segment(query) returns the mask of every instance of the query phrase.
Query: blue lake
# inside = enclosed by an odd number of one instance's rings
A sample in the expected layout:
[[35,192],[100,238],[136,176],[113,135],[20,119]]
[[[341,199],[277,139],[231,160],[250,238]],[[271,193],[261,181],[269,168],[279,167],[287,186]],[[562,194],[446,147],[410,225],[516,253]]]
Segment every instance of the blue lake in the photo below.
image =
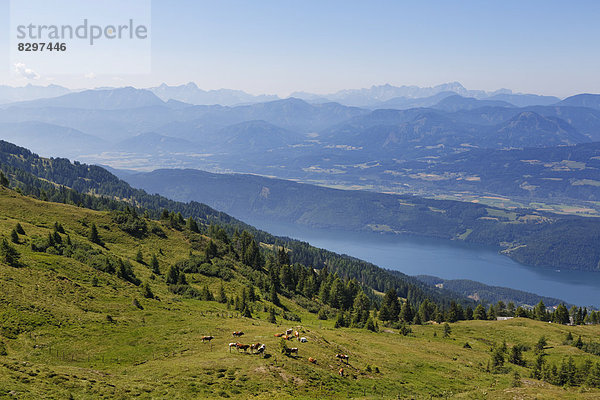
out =
[[469,279],[496,286],[502,286],[557,298],[577,305],[600,307],[600,272],[577,271],[562,269],[554,269],[524,266],[499,253],[496,249],[456,242],[435,239],[352,232],[328,231],[255,220],[248,222],[275,235],[286,236],[308,242],[314,246],[349,255],[371,262],[381,267],[400,271],[409,275],[427,274],[447,279]]

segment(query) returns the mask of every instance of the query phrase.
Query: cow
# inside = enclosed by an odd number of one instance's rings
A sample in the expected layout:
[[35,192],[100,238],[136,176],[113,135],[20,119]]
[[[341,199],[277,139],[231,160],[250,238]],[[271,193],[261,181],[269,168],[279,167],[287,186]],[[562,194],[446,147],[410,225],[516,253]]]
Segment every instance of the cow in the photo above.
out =
[[287,329],[285,333],[287,335],[291,335],[293,333],[293,329]]
[[339,359],[341,362],[345,361],[347,365],[348,363],[349,356],[345,354],[338,353],[335,357]]
[[278,333],[274,334],[274,337],[282,337],[285,335],[282,333]]
[[308,360],[310,363],[316,364],[317,360],[315,358],[311,357],[309,357]]
[[297,339],[298,341],[299,339],[299,332],[298,331],[294,331],[294,335]]
[[338,374],[339,372],[339,374],[342,378],[344,375],[344,369],[342,368],[340,368]]
[[250,347],[251,350],[257,350],[261,345],[261,343],[254,343],[256,344],[251,344]]
[[248,352],[247,351],[250,346],[251,345],[246,344],[236,343],[236,347],[238,350],[239,351],[240,349],[244,351],[244,352]]
[[306,343],[307,342],[307,338],[306,337],[302,337],[298,340],[302,343]]
[[281,337],[286,340],[290,340],[294,337],[290,335],[285,335]]
[[235,342],[231,342],[233,343],[229,343],[229,349],[230,353],[232,348],[237,348],[237,343]]
[[281,350],[284,354],[289,356],[294,353],[297,354],[298,354],[298,348],[285,348]]
[[202,336],[201,339],[203,343],[206,341],[210,342],[213,338],[214,340],[214,336]]
[[232,335],[235,337],[240,337],[245,334],[243,333],[245,332],[239,331],[235,331],[231,333],[233,334]]
[[266,348],[265,344],[263,344],[257,349],[255,354],[263,354]]

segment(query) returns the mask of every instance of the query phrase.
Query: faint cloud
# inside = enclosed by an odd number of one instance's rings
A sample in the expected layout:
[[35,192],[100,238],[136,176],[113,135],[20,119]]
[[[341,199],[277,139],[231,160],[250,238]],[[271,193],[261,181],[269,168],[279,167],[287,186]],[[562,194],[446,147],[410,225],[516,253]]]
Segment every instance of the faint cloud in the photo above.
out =
[[31,69],[26,67],[27,66],[23,63],[15,63],[14,66],[15,66],[15,70],[19,75],[28,79],[33,79],[31,80],[39,79],[40,75]]
[[96,78],[96,74],[94,72],[91,72],[87,73],[83,76],[87,79],[94,79]]

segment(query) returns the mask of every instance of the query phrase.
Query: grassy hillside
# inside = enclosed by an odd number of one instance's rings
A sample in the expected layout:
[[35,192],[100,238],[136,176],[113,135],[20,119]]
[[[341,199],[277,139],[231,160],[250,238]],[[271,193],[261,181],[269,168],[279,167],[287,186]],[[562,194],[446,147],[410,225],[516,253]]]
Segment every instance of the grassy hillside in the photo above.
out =
[[[0,236],[8,238],[16,224],[20,223],[25,233],[19,235],[19,244],[11,245],[22,255],[16,267],[0,262],[0,354],[0,397],[29,399],[48,398],[206,398],[422,398],[455,396],[459,398],[599,398],[600,390],[585,388],[565,389],[528,378],[535,358],[531,349],[524,352],[528,367],[511,366],[501,373],[486,372],[492,346],[506,340],[508,347],[520,342],[532,349],[541,335],[548,337],[546,362],[558,362],[570,354],[578,366],[588,359],[596,362],[598,358],[563,342],[567,331],[587,342],[600,334],[600,326],[569,327],[523,319],[504,321],[468,321],[451,324],[451,335],[444,339],[442,325],[412,326],[412,332],[403,337],[398,330],[381,326],[378,333],[362,329],[334,328],[334,320],[321,320],[289,298],[281,297],[282,307],[301,317],[301,323],[285,320],[278,314],[276,324],[267,322],[268,294],[258,291],[259,299],[253,303],[252,319],[243,317],[232,307],[213,301],[204,301],[172,293],[165,282],[167,267],[197,251],[210,239],[205,236],[171,228],[166,222],[146,220],[154,233],[140,239],[125,233],[108,212],[99,212],[68,205],[44,202],[23,196],[0,187]],[[158,299],[144,298],[143,288],[72,257],[31,250],[31,243],[53,233],[56,221],[60,223],[65,233],[59,233],[63,241],[69,239],[90,254],[96,253],[130,262],[136,277],[149,286]],[[247,268],[236,260],[223,259],[232,275],[229,281],[196,273],[186,274],[190,286],[199,290],[206,285],[216,295],[222,284],[228,297],[236,297],[249,282]],[[297,358],[284,356],[279,350],[280,340],[272,335],[288,328],[297,329],[309,342],[290,341],[287,345],[300,348]],[[266,357],[228,351],[227,343],[237,341],[245,343],[266,343]],[[147,265],[152,254],[157,254],[161,275],[153,274],[149,266],[135,261],[139,249]],[[91,225],[96,225],[104,246],[99,246],[88,239]],[[349,354],[349,365],[343,366],[335,358],[336,353]],[[520,387],[513,387],[514,376],[508,369],[516,370],[521,374]],[[244,330],[245,336],[235,340],[230,333],[235,330]],[[201,342],[202,335],[212,335],[216,338],[210,344]],[[344,367],[345,377],[338,376],[339,367]],[[308,363],[308,357],[317,358],[317,364]]]

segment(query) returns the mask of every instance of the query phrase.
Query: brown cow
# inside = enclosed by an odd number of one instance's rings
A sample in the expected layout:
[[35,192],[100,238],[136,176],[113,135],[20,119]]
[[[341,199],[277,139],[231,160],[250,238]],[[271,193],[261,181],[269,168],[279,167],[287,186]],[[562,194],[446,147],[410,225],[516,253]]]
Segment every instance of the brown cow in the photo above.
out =
[[274,334],[274,337],[282,337],[285,335],[282,333],[278,333]]
[[202,336],[201,339],[204,344],[205,341],[209,341],[210,342],[213,338],[214,340],[214,336]]
[[310,363],[316,364],[317,360],[315,358],[311,357],[309,357],[308,360]]
[[232,335],[235,337],[240,337],[245,334],[243,333],[245,332],[239,331],[235,331],[231,333],[233,334]]
[[345,361],[347,365],[348,363],[349,356],[345,354],[338,353],[335,357],[337,357],[341,362]]
[[339,370],[339,374],[342,378],[344,375],[344,370],[345,369],[341,368]]
[[236,343],[236,347],[238,350],[239,351],[240,349],[245,351],[246,353],[250,345],[246,344]]
[[293,333],[293,329],[287,329],[285,333],[287,334],[285,335],[291,335]]
[[299,332],[298,331],[294,331],[294,335],[298,341],[300,340],[299,336]]

